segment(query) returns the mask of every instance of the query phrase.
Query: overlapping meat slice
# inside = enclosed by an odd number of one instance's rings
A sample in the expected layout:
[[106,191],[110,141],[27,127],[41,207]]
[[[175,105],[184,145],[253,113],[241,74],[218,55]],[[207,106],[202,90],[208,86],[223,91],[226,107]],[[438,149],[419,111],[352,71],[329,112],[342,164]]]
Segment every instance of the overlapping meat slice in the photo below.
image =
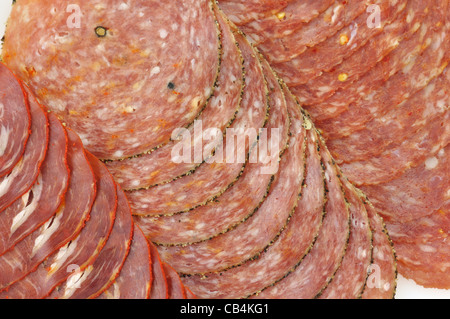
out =
[[[0,213],[1,213],[23,195],[28,192],[35,182],[39,175],[41,166],[45,158],[48,146],[49,132],[49,126],[47,114],[30,93],[27,87],[26,89],[31,115],[31,132],[22,157],[10,173],[0,178]],[[15,100],[17,97],[13,97]]]
[[[18,243],[15,247],[4,254],[0,258],[0,291],[4,291],[12,284],[18,281],[36,269],[46,258],[78,236],[89,216],[96,194],[96,182],[94,174],[85,154],[82,143],[78,136],[70,130],[68,130],[69,147],[68,150],[68,162],[71,173],[69,183],[69,188],[65,197],[64,204],[60,206],[55,215],[38,229]],[[74,167],[77,168],[75,173]]]
[[[12,299],[39,299],[48,296],[56,287],[67,279],[73,271],[78,272],[85,270],[92,264],[104,246],[111,232],[116,214],[117,204],[116,186],[111,176],[103,165],[92,155],[88,153],[87,156],[96,178],[97,192],[89,217],[79,235],[64,246],[47,257],[36,269],[21,280],[10,286],[3,294]],[[71,168],[74,175],[79,173],[78,167],[72,166]],[[0,296],[2,298],[6,296]]]
[[218,29],[212,9],[212,2],[208,0],[192,0],[168,3],[159,1],[133,0],[125,3],[113,1],[93,0],[80,6],[75,4],[70,6],[66,1],[58,0],[49,2],[19,1],[13,7],[3,45],[3,60],[20,77],[28,83],[43,104],[53,111],[81,136],[86,148],[101,159],[120,159],[144,153],[169,142],[173,129],[187,126],[198,117],[213,92],[220,62],[220,42]]
[[[146,188],[166,183],[193,173],[204,161],[212,155],[212,151],[218,147],[222,141],[221,137],[225,134],[225,130],[233,123],[239,110],[245,81],[242,57],[234,36],[228,25],[227,19],[220,10],[215,7],[216,16],[222,31],[222,54],[221,70],[218,80],[217,87],[203,112],[193,125],[183,132],[174,132],[174,134],[189,134],[190,139],[180,141],[176,138],[160,148],[150,153],[120,161],[107,162],[106,165],[124,190],[128,190]],[[174,149],[186,142],[190,142],[190,155],[188,161],[176,161],[173,157]],[[212,139],[207,144],[203,139]],[[213,133],[207,137],[208,132]]]
[[[248,163],[244,169],[243,174],[236,183],[215,200],[197,208],[184,213],[171,216],[151,217],[145,217],[135,216],[135,220],[143,229],[146,236],[156,243],[166,245],[172,245],[191,244],[212,238],[233,228],[252,216],[258,209],[270,191],[274,176],[278,169],[279,159],[286,149],[289,136],[290,122],[285,96],[289,92],[283,89],[265,59],[262,64],[269,91],[270,115],[267,130],[260,138],[257,146],[252,149],[251,154],[258,152],[261,158],[253,163]],[[266,149],[268,158],[263,158]],[[243,193],[250,194],[242,197]]]
[[24,91],[22,86],[19,81],[11,71],[2,63],[0,63],[0,131],[1,135],[0,142],[0,178],[10,173],[22,157],[26,147],[27,142],[29,138],[31,126],[31,118],[29,104],[27,95]]
[[153,281],[152,288],[150,294],[150,299],[169,299],[169,289],[161,258],[159,255],[158,250],[151,242],[150,244],[150,253],[152,257],[152,263]]
[[173,267],[166,263],[162,263],[165,271],[166,279],[168,283],[169,294],[169,298],[167,299],[187,299],[187,298],[183,283],[182,283],[181,279]]
[[48,116],[49,124],[49,135],[48,148],[45,159],[40,170],[40,174],[31,189],[23,195],[0,214],[0,256],[38,228],[54,215],[64,199],[69,183],[69,170],[67,161],[68,141],[67,135],[65,129],[56,117],[51,112]]
[[[267,124],[268,108],[268,91],[260,62],[252,47],[241,33],[236,32],[235,36],[240,47],[245,61],[244,65],[246,72],[246,84],[241,107],[233,124],[227,131],[226,137],[213,156],[202,165],[192,174],[176,180],[170,183],[150,188],[128,192],[127,195],[134,214],[142,216],[152,216],[169,215],[190,210],[210,202],[219,196],[242,175],[242,171],[249,160],[249,151],[256,143],[260,134],[260,130]],[[189,149],[188,155],[192,154]]]

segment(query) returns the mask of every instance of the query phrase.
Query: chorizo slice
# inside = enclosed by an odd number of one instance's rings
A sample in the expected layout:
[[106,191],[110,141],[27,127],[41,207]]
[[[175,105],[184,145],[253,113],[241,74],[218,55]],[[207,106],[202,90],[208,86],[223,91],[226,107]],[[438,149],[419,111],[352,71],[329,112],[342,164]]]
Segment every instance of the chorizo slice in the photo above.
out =
[[165,271],[166,279],[168,283],[169,294],[169,298],[167,299],[187,299],[186,293],[184,287],[184,286],[178,274],[174,269],[173,267],[166,263],[162,263]]
[[166,277],[165,271],[163,267],[163,263],[160,256],[158,251],[155,245],[150,242],[150,247],[152,262],[152,272],[154,277],[150,295],[150,299],[158,299],[156,300],[165,299],[169,299],[169,292],[168,283]]

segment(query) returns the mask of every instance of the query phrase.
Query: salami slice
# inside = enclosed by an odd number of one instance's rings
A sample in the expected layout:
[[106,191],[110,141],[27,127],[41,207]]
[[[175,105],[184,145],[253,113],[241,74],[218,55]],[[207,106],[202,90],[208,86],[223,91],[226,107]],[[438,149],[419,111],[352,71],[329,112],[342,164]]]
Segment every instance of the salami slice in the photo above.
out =
[[281,233],[280,238],[257,258],[232,269],[213,274],[209,274],[205,277],[193,276],[183,278],[184,284],[192,289],[195,294],[200,298],[208,299],[225,298],[229,299],[244,298],[252,295],[284,277],[294,267],[299,263],[310,250],[320,230],[324,216],[326,198],[325,194],[324,175],[318,150],[318,140],[315,130],[309,130],[308,135],[308,141],[306,169],[306,176],[303,193],[298,205],[285,231]]
[[149,243],[142,232],[136,224],[134,227],[133,239],[128,257],[127,258],[121,271],[119,276],[112,285],[101,295],[96,299],[149,299],[153,281],[152,266]]
[[184,287],[182,282],[176,271],[171,266],[166,263],[162,263],[165,271],[166,279],[168,283],[169,295],[169,299],[187,299]]
[[11,172],[15,166],[23,156],[30,133],[31,125],[31,116],[27,96],[20,83],[13,74],[4,64],[0,63],[0,130],[1,134],[0,145],[0,177],[3,177]]
[[[392,36],[399,27],[399,21],[405,25],[413,16],[417,21],[416,16],[422,14],[412,4],[420,1],[413,1],[409,3],[410,10],[402,11],[407,1],[402,2],[403,5],[397,4],[393,5],[388,1],[382,1],[376,5],[380,5],[380,12],[383,17],[380,28],[370,28],[371,24],[367,24],[367,16],[361,15],[350,24],[328,39],[312,48],[308,48],[305,52],[292,60],[281,63],[275,63],[272,65],[275,71],[279,73],[290,87],[294,87],[305,83],[331,70],[360,49],[364,50],[374,49],[373,41],[377,42],[381,41],[386,42],[385,38],[392,38]],[[365,55],[370,56],[371,52]],[[358,64],[358,68],[363,66]],[[394,21],[393,25],[389,24]]]
[[68,190],[65,197],[64,204],[60,206],[56,214],[42,226],[17,244],[14,248],[0,257],[0,291],[2,291],[12,284],[23,278],[34,270],[50,255],[78,236],[89,216],[96,194],[96,182],[94,174],[85,154],[82,143],[78,136],[70,130],[68,130],[69,147],[68,152],[68,162],[71,172]]
[[347,248],[350,231],[350,217],[347,203],[345,199],[341,184],[338,178],[338,172],[329,153],[328,152],[323,141],[320,141],[320,152],[325,172],[326,187],[328,196],[326,206],[326,215],[318,236],[309,254],[287,275],[282,279],[253,297],[254,298],[271,299],[275,298],[294,299],[304,299],[317,297],[329,284],[338,270],[341,264]]
[[111,286],[118,276],[124,264],[130,249],[134,229],[130,209],[125,194],[122,190],[117,189],[117,207],[116,216],[112,230],[103,248],[99,253],[96,259],[84,269],[75,270],[67,279],[67,280],[56,288],[47,298],[50,299],[92,299],[98,297]]
[[267,124],[268,112],[268,91],[260,62],[252,47],[241,33],[235,33],[236,39],[242,51],[246,73],[246,86],[241,106],[236,119],[231,128],[227,131],[226,138],[214,155],[202,165],[192,174],[167,184],[157,186],[152,188],[133,191],[127,193],[134,215],[152,216],[169,215],[190,210],[203,205],[217,198],[239,178],[248,160],[249,151],[257,141],[261,129]]
[[[216,138],[210,143],[204,143],[203,138],[207,140],[208,136],[203,137],[203,132],[215,130],[213,137],[217,134],[224,135],[225,131],[233,122],[239,109],[244,85],[243,63],[240,51],[236,44],[235,38],[229,27],[226,19],[220,11],[216,9],[216,15],[222,31],[222,41],[223,53],[220,73],[217,86],[213,96],[202,114],[192,126],[184,134],[190,134],[190,160],[182,163],[175,162],[173,158],[173,149],[180,143],[187,142],[174,140],[151,153],[119,161],[108,162],[107,166],[116,179],[125,190],[145,188],[166,183],[192,173],[209,157],[212,156],[211,151],[220,145],[222,139]],[[198,153],[202,157],[197,159]]]
[[442,117],[449,107],[449,101],[450,73],[447,67],[443,74],[433,81],[425,88],[383,116],[377,118],[366,124],[365,129],[355,132],[351,135],[344,138],[329,141],[328,145],[338,162],[344,162],[348,163],[366,159],[378,155],[387,149],[391,149],[403,142],[405,136],[412,136],[420,130],[429,130],[433,129],[431,125],[436,117]]
[[389,182],[377,185],[367,186],[361,187],[375,206],[389,222],[406,222],[430,215],[434,211],[438,210],[441,205],[448,199],[450,192],[450,188],[448,175],[450,170],[449,158],[450,146],[446,146],[435,155],[430,157],[425,161],[416,167],[410,169],[400,177]]
[[393,299],[395,296],[397,284],[397,265],[396,256],[391,239],[382,218],[376,211],[372,204],[362,195],[369,218],[370,224],[373,234],[373,258],[372,263],[368,269],[368,273],[369,275],[362,298],[365,299]]
[[185,286],[186,298],[187,299],[198,299],[198,298],[189,288]]
[[[41,166],[45,158],[48,146],[49,132],[49,125],[47,115],[34,98],[26,87],[31,116],[31,132],[23,156],[10,173],[0,178],[0,215],[9,206],[31,189],[39,174]],[[14,100],[17,97],[10,97]]]
[[247,34],[254,44],[257,45],[268,39],[275,38],[280,38],[291,34],[318,16],[332,5],[336,0],[293,0],[285,8],[263,18],[255,20],[241,26],[242,31]]
[[150,249],[152,261],[152,271],[154,278],[151,290],[150,299],[168,299],[169,297],[168,283],[167,282],[165,273],[160,256],[156,247],[150,242]]
[[[97,160],[94,156],[88,153],[87,157],[96,177],[97,193],[89,218],[78,236],[72,240],[63,247],[53,253],[34,271],[21,280],[10,286],[3,294],[14,299],[40,299],[45,297],[51,293],[53,289],[66,280],[70,275],[72,271],[81,271],[89,267],[97,257],[99,253],[103,248],[113,227],[117,206],[116,186],[111,176],[104,165]],[[78,169],[74,167],[74,174],[77,174]]]
[[[287,90],[283,90],[280,84],[268,65],[267,61],[263,60],[262,65],[270,93],[270,116],[266,134],[261,136],[259,143],[251,152],[267,149],[267,154],[270,158],[269,160],[263,159],[247,164],[242,175],[237,182],[214,201],[185,213],[161,217],[135,217],[135,221],[142,227],[147,237],[157,244],[172,245],[191,244],[210,239],[235,227],[247,219],[255,213],[266,198],[271,188],[274,176],[278,169],[279,158],[283,155],[289,138],[290,122],[286,103],[285,94],[290,94]],[[296,105],[295,100],[289,95],[289,103]],[[242,196],[243,192],[250,195]]]
[[168,142],[174,129],[187,126],[194,121],[205,106],[213,91],[219,68],[219,33],[212,10],[212,2],[208,0],[194,0],[166,3],[159,1],[134,0],[123,3],[112,1],[97,0],[84,3],[82,7],[60,0],[49,2],[22,1],[13,6],[3,46],[3,61],[11,67],[13,71],[29,84],[42,102],[80,135],[87,149],[101,159],[120,159],[144,153]]
[[363,293],[367,279],[367,268],[371,265],[372,257],[372,243],[373,235],[370,226],[369,218],[364,204],[357,191],[349,181],[345,177],[340,177],[346,197],[350,205],[351,230],[347,250],[340,267],[336,273],[332,281],[320,296],[321,299],[355,299],[360,298]]
[[306,25],[287,36],[282,38],[274,39],[270,38],[258,46],[260,50],[264,53],[269,62],[273,62],[278,63],[288,61],[296,57],[305,52],[308,47],[312,47],[332,36],[341,29],[349,24],[366,11],[368,7],[372,2],[368,0],[350,0],[346,1],[336,1],[325,11]]
[[69,183],[69,170],[67,161],[68,141],[67,134],[64,128],[57,118],[53,114],[49,114],[49,137],[48,148],[45,159],[42,165],[40,174],[32,188],[0,214],[0,256],[43,224],[54,215],[64,199]]

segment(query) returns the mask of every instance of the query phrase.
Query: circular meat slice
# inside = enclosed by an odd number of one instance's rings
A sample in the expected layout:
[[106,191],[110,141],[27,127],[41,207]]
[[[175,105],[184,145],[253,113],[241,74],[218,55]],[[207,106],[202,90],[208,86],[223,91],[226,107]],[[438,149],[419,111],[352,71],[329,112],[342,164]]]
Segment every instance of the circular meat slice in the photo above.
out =
[[[244,65],[246,72],[246,86],[241,106],[233,125],[226,131],[226,138],[215,151],[214,156],[209,159],[192,174],[174,181],[168,184],[160,185],[147,189],[132,191],[127,193],[134,215],[152,216],[171,215],[181,212],[185,212],[210,202],[219,196],[235,182],[239,179],[245,166],[249,160],[248,156],[251,148],[257,142],[260,131],[267,123],[269,110],[268,103],[268,90],[260,62],[251,45],[242,34],[236,32],[235,36],[240,47],[245,61]],[[187,154],[190,158],[191,151],[188,147],[187,153],[182,149],[175,151],[176,155],[182,156]],[[188,142],[192,141],[188,135]]]
[[133,240],[131,245],[129,254],[126,260],[118,278],[115,281],[105,292],[100,295],[97,299],[149,299],[153,280],[152,267],[152,263],[149,244],[143,233],[135,223],[134,227]]
[[4,290],[36,269],[49,256],[63,247],[69,242],[78,236],[85,224],[89,216],[96,194],[96,182],[94,174],[85,154],[82,143],[78,136],[73,131],[68,130],[69,147],[68,150],[68,162],[71,173],[69,183],[69,188],[65,197],[64,204],[60,206],[55,215],[38,229],[21,241],[13,248],[0,257],[0,291]]
[[163,263],[163,267],[165,271],[166,279],[168,283],[169,294],[169,298],[167,299],[187,299],[184,287],[182,282],[176,271],[171,266],[166,263]]
[[[45,158],[48,146],[49,134],[49,125],[47,115],[31,94],[27,88],[26,88],[31,114],[31,132],[23,156],[10,173],[0,178],[0,213],[2,213],[7,207],[11,205],[23,195],[30,190],[36,181],[40,172],[41,166]],[[17,98],[12,96],[12,99]]]
[[373,246],[372,263],[368,269],[369,276],[361,299],[393,299],[395,295],[397,284],[397,266],[396,257],[392,242],[383,220],[370,202],[366,199],[364,195],[360,195],[364,201],[369,219],[371,228],[373,233]]
[[134,229],[130,209],[125,194],[121,189],[117,189],[117,208],[115,221],[109,236],[106,242],[95,260],[84,269],[75,270],[67,279],[66,281],[53,290],[51,294],[46,297],[49,299],[92,299],[99,296],[110,287],[118,276],[124,264],[130,249]]
[[421,130],[432,130],[431,125],[437,117],[443,117],[446,111],[449,107],[449,102],[450,72],[447,68],[441,76],[434,80],[425,88],[383,116],[376,118],[367,124],[363,130],[355,132],[351,135],[341,139],[330,140],[327,145],[341,164],[343,162],[348,163],[362,160],[379,155],[387,149],[392,149],[400,144],[404,142],[405,136],[412,136]]
[[[267,130],[261,134],[257,147],[252,149],[250,157],[257,151],[261,156],[268,155],[268,159],[262,158],[254,163],[250,162],[246,166],[242,175],[236,183],[215,200],[188,212],[171,216],[153,217],[145,217],[135,216],[135,220],[141,227],[148,238],[160,245],[172,245],[191,244],[209,239],[230,230],[249,218],[256,212],[266,198],[271,188],[274,176],[277,172],[280,158],[284,153],[288,142],[290,126],[290,121],[286,103],[285,94],[290,94],[287,90],[283,91],[280,84],[268,65],[267,61],[263,60],[262,65],[270,94],[270,115]],[[298,107],[292,95],[288,100],[294,107]],[[248,196],[242,196],[245,192]]]
[[338,270],[346,253],[350,232],[350,217],[347,203],[344,196],[341,183],[338,178],[339,173],[333,162],[331,156],[325,146],[324,141],[320,141],[320,153],[325,171],[325,176],[327,193],[326,214],[319,234],[311,250],[307,256],[282,279],[251,298],[262,299],[309,299],[318,297],[329,284]]
[[31,116],[27,96],[18,80],[14,75],[4,64],[0,63],[0,131],[1,135],[0,142],[0,178],[11,172],[15,166],[23,156],[30,133],[31,125]]
[[297,104],[289,103],[289,111],[292,116],[291,121],[291,134],[288,148],[282,158],[269,195],[256,212],[250,218],[233,229],[210,240],[185,246],[158,247],[161,257],[180,273],[185,274],[202,274],[221,271],[236,266],[257,256],[270,245],[276,241],[285,228],[297,205],[302,191],[305,174],[306,133],[304,127],[304,121]]
[[[123,189],[128,190],[145,188],[166,183],[193,173],[208,157],[212,156],[211,151],[220,145],[222,139],[215,137],[218,135],[223,136],[226,130],[234,121],[240,106],[244,85],[244,74],[242,57],[234,36],[229,27],[228,22],[221,12],[216,9],[216,15],[222,31],[222,43],[223,53],[221,65],[221,70],[215,92],[205,109],[195,123],[182,132],[190,135],[190,160],[181,162],[174,161],[173,152],[177,145],[186,141],[171,140],[169,143],[150,153],[120,161],[107,162],[106,165]],[[208,139],[207,132],[211,132],[213,141],[206,143],[203,139]]]
[[351,183],[342,176],[340,179],[343,186],[345,195],[347,200],[350,205],[349,209],[351,221],[351,229],[347,251],[340,267],[331,282],[320,296],[321,299],[355,299],[360,298],[364,290],[366,284],[368,267],[371,265],[372,257],[372,242],[373,236],[368,215],[364,204],[357,191]]
[[269,38],[264,42],[259,44],[259,48],[270,62],[280,63],[291,60],[296,57],[305,52],[308,47],[312,47],[322,42],[336,33],[341,29],[351,23],[360,15],[365,13],[369,5],[374,1],[364,0],[349,0],[347,1],[337,1],[325,11],[302,28],[282,38]]
[[163,268],[161,259],[158,251],[156,247],[150,242],[150,247],[152,262],[152,272],[154,277],[151,290],[150,299],[169,299],[168,281],[167,283],[165,272]]
[[61,0],[49,2],[39,2],[27,0],[16,3],[13,7],[5,36],[3,48],[3,59],[17,75],[27,82],[43,104],[53,111],[81,136],[86,148],[101,159],[122,159],[147,152],[169,141],[173,130],[187,126],[194,121],[205,106],[213,91],[219,68],[219,33],[209,0],[173,2],[169,3],[153,0],[132,0],[125,3],[116,1],[93,0],[80,6]]
[[377,185],[363,186],[362,189],[385,218],[390,222],[408,222],[429,215],[438,209],[443,203],[449,199],[450,194],[449,173],[450,169],[449,158],[450,146],[447,146],[438,152],[435,156],[431,156],[419,166],[410,169],[400,177],[389,182]]
[[[114,222],[117,206],[116,186],[112,177],[102,163],[92,155],[88,153],[87,157],[96,177],[97,192],[95,200],[91,210],[89,218],[78,236],[65,245],[65,246],[54,252],[34,271],[21,280],[10,286],[3,294],[13,299],[40,299],[49,295],[53,289],[63,282],[70,276],[73,271],[82,271],[91,265],[97,257],[99,253],[103,248],[111,232]],[[77,169],[75,166],[73,174],[77,174]]]
[[184,284],[190,287],[199,298],[208,299],[215,299],[222,298],[229,299],[244,298],[252,295],[282,278],[305,257],[310,250],[319,232],[324,217],[325,203],[326,198],[324,176],[318,151],[318,140],[315,130],[309,130],[308,135],[308,143],[306,159],[306,177],[302,196],[287,227],[281,234],[279,239],[256,259],[248,261],[237,267],[218,273],[209,274],[205,277],[193,276],[183,278]]
[[314,19],[331,6],[336,0],[295,0],[290,2],[287,6],[270,14],[268,14],[264,17],[250,22],[239,27],[248,36],[255,45],[257,45],[269,39],[284,37],[291,34],[297,30],[302,28],[303,25],[308,23]]
[[[367,21],[367,17],[364,15],[359,16],[350,24],[328,39],[312,48],[308,48],[303,54],[289,61],[273,64],[274,70],[279,73],[289,86],[292,87],[307,83],[310,80],[320,76],[324,73],[334,69],[333,67],[339,65],[346,59],[350,57],[361,48],[368,51],[375,48],[371,43],[377,38],[376,42],[381,41],[386,42],[385,38],[392,39],[392,35],[399,27],[400,19],[403,26],[408,25],[410,28],[409,17],[413,17],[417,20],[416,16],[421,16],[421,12],[412,5],[416,2],[424,3],[421,0],[413,1],[408,4],[409,10],[404,11],[404,5],[409,1],[403,1],[401,6],[398,4],[392,5],[389,0],[383,0],[380,4],[380,13],[387,16],[382,19],[380,28],[371,28]],[[411,12],[410,16],[406,17],[407,12]],[[371,52],[365,55],[370,56]]]
[[70,173],[67,161],[68,141],[67,134],[65,129],[55,115],[51,113],[48,115],[49,125],[49,137],[48,148],[45,159],[42,165],[40,174],[31,189],[7,208],[0,215],[0,256],[42,225],[55,214],[58,208],[63,201],[69,185],[69,177]]

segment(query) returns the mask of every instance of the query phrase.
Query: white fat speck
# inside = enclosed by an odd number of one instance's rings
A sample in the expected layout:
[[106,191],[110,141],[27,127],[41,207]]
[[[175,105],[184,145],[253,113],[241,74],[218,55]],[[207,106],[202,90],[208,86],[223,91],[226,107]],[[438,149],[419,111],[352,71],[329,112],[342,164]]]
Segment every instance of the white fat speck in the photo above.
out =
[[39,249],[43,247],[45,244],[50,238],[59,228],[63,214],[61,211],[57,216],[47,222],[41,229],[41,233],[35,240],[35,241],[31,256],[33,257]]
[[0,132],[0,156],[3,156],[6,149],[9,144],[9,136],[11,135],[12,131],[11,129],[4,126],[2,126]]
[[157,66],[153,68],[150,73],[152,76],[155,75],[159,74],[161,70],[160,67]]
[[114,157],[119,158],[121,158],[124,154],[124,152],[122,151],[117,151],[114,153]]
[[439,162],[437,158],[435,157],[431,157],[433,158],[428,158],[425,163],[425,165],[426,169],[430,170],[434,169],[438,166]]
[[127,3],[123,3],[119,5],[119,10],[125,10],[129,9],[129,5]]
[[[40,174],[36,182],[32,189],[33,197],[33,201],[14,217],[10,230],[10,233],[13,234],[35,211],[37,207],[42,194],[42,177]],[[25,194],[22,198],[26,204],[28,201],[29,196],[31,191]],[[26,197],[26,202],[25,200]]]
[[159,35],[162,39],[166,39],[169,33],[166,31],[168,30],[162,29],[159,31]]
[[48,274],[53,273],[59,269],[62,266],[69,256],[71,256],[76,250],[78,243],[80,237],[76,237],[78,238],[74,241],[67,244],[59,250],[55,258],[48,271]]
[[90,265],[87,269],[81,272],[77,271],[68,278],[66,283],[66,287],[64,292],[63,299],[67,299],[71,297],[77,289],[79,289],[81,284],[88,278],[93,269],[93,265]]

